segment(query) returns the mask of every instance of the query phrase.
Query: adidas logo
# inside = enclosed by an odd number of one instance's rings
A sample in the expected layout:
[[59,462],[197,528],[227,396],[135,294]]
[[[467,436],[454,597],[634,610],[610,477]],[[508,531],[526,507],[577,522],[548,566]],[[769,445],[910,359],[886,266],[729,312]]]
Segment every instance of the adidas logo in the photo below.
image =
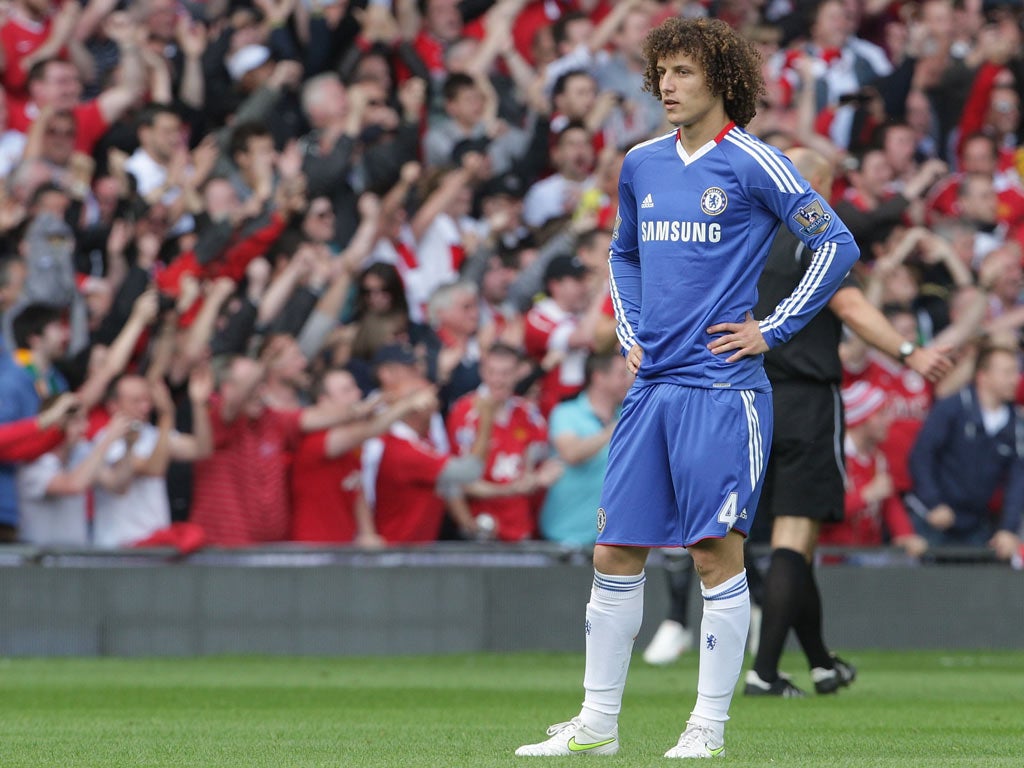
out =
[[640,205],[642,209],[653,208],[654,206],[654,202],[651,194],[649,192]]

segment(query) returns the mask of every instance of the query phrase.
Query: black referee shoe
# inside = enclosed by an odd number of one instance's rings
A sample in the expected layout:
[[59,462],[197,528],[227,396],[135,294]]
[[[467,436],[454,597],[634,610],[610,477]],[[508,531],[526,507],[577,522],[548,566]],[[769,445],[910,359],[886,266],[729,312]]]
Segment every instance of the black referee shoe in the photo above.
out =
[[747,671],[744,694],[750,696],[771,696],[783,698],[802,698],[806,696],[804,691],[792,684],[789,677],[780,673],[776,680],[769,682],[762,680],[755,670]]
[[842,687],[847,687],[855,680],[857,672],[855,667],[832,653],[833,669],[827,669],[819,667],[811,669],[811,676],[814,683],[816,694],[828,694],[837,692]]

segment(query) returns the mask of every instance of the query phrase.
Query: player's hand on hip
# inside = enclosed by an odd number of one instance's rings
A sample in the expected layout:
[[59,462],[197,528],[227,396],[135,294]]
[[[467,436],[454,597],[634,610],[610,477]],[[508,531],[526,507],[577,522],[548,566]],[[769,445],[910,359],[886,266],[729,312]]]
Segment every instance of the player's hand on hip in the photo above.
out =
[[627,366],[629,371],[634,374],[638,373],[643,357],[643,348],[638,344],[634,344],[630,349],[627,355]]
[[743,323],[719,323],[708,328],[707,331],[710,335],[723,334],[710,342],[706,347],[715,355],[733,351],[731,356],[727,358],[727,362],[735,362],[744,357],[758,355],[767,352],[769,348],[760,330],[758,321],[754,319],[752,314],[749,310]]

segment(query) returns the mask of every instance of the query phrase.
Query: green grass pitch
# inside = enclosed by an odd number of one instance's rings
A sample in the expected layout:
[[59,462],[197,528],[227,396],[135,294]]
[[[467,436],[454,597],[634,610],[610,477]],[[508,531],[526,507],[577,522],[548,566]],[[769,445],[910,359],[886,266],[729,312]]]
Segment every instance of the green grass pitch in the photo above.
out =
[[[616,757],[516,758],[511,753],[518,744],[542,740],[546,726],[576,714],[581,698],[582,656],[567,653],[384,658],[219,658],[146,660],[78,659],[0,659],[0,765],[7,767],[197,768],[312,767],[390,768],[394,766],[481,768],[589,761],[608,766],[665,766],[664,751],[673,745],[693,701],[697,658],[691,653],[673,667],[655,669],[634,658],[620,725],[622,749]],[[847,654],[861,672],[855,685],[834,696],[792,700],[735,698],[723,765],[801,767],[1024,766],[1024,652],[866,653]],[[796,655],[783,659],[798,685],[811,687]]]

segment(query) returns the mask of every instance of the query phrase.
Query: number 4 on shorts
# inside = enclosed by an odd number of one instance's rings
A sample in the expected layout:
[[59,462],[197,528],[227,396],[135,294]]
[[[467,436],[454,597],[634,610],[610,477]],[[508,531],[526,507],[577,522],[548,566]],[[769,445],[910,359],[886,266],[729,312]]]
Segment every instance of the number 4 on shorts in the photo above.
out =
[[732,529],[738,518],[737,510],[738,502],[738,492],[731,492],[726,499],[718,511],[717,520],[727,526],[727,531]]

